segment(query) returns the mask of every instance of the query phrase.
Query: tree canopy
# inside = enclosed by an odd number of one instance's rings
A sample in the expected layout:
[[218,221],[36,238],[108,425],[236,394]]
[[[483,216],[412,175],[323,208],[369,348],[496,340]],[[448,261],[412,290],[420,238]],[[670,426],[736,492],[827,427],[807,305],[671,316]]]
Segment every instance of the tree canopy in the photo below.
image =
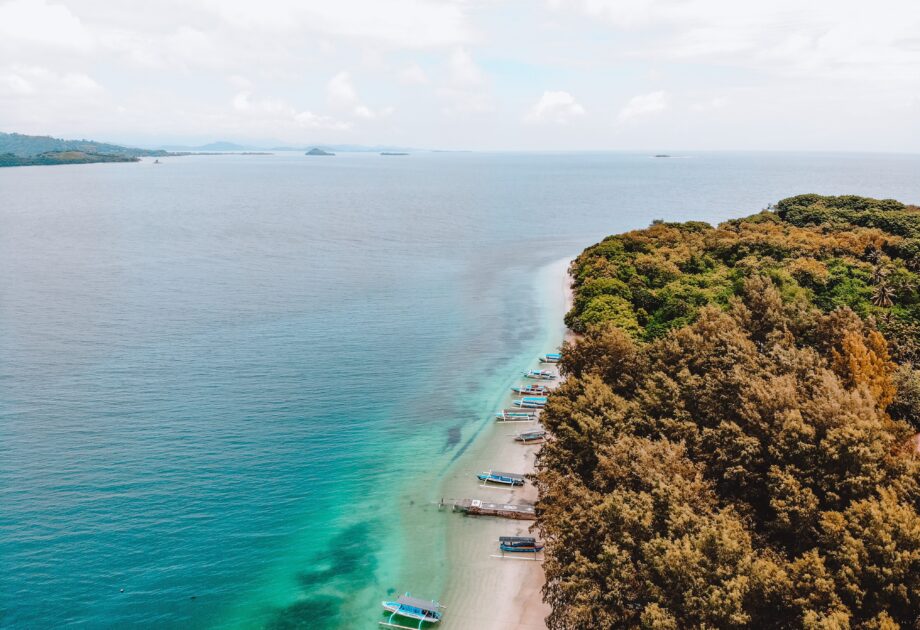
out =
[[[806,195],[779,202],[777,209],[721,225],[655,223],[647,229],[611,237],[585,251],[571,266],[576,299],[566,322],[581,335],[563,349],[564,384],[551,396],[542,419],[553,435],[538,460],[538,524],[547,542],[545,597],[554,609],[548,620],[552,629],[643,627],[654,628],[914,628],[920,625],[920,463],[909,443],[917,429],[920,375],[911,362],[917,353],[918,291],[909,227],[920,210],[891,201]],[[850,221],[851,215],[898,213],[897,231],[877,220]],[[890,306],[872,304],[873,285],[896,286]]]

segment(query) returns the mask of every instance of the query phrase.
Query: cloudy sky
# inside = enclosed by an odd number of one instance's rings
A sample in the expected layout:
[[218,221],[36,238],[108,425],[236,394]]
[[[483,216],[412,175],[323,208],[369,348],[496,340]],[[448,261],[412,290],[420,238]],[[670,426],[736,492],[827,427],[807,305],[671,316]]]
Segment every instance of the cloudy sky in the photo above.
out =
[[0,130],[147,144],[228,140],[300,143],[382,143],[431,148],[510,149],[762,149],[920,151],[920,0],[911,0],[477,0],[0,0]]

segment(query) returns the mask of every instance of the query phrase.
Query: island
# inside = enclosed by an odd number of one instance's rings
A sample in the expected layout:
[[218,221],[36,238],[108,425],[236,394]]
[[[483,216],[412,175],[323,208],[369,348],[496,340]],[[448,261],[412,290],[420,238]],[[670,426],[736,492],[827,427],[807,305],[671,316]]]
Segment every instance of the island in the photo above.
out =
[[577,338],[563,345],[560,367],[567,379],[550,396],[540,420],[551,436],[537,457],[537,527],[546,542],[544,597],[552,607],[548,628],[914,628],[920,608],[920,368],[920,208],[889,199],[807,194],[785,199],[758,214],[713,226],[702,222],[653,222],[650,227],[608,237],[585,250],[569,267],[575,299],[565,321]]
[[657,154],[652,157],[659,158],[668,158],[672,157],[671,155],[667,154]]
[[39,165],[83,164],[113,162],[138,162],[141,157],[162,157],[174,155],[166,151],[134,148],[88,140],[67,140],[46,136],[37,136],[14,133],[0,133],[0,167]]
[[334,156],[336,153],[329,152],[317,147],[314,147],[305,153],[305,155],[310,156]]
[[409,153],[403,152],[381,152],[380,155],[383,156],[404,156],[409,155]]

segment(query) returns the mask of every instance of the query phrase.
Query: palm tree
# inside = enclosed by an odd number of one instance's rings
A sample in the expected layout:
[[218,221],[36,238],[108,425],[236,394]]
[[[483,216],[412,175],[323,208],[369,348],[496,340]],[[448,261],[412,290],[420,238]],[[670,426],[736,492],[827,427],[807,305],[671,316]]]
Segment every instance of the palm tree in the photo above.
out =
[[872,278],[872,283],[878,285],[883,283],[889,272],[886,268],[880,265],[876,265],[873,269]]
[[913,272],[920,272],[920,254],[916,254],[907,261],[906,265],[909,270]]
[[893,299],[895,295],[894,288],[883,282],[878,285],[871,299],[872,303],[877,307],[888,308],[893,305]]
[[876,264],[880,263],[881,257],[881,251],[877,248],[873,246],[868,246],[866,249],[864,254],[866,259],[871,263]]

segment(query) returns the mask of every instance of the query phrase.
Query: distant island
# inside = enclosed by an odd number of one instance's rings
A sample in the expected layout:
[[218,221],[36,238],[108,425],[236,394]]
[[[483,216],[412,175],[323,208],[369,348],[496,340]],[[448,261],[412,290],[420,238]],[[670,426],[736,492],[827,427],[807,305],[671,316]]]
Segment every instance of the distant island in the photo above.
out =
[[336,153],[329,152],[324,150],[320,148],[314,147],[305,153],[305,155],[310,156],[334,156]]
[[672,157],[671,155],[667,154],[657,154],[653,156],[656,158],[668,158]]
[[80,164],[114,162],[137,162],[142,157],[163,157],[173,155],[163,150],[152,150],[133,148],[87,140],[67,140],[44,136],[37,136],[0,132],[0,167],[38,165]]
[[409,153],[403,152],[381,152],[380,155],[383,156],[404,156],[409,155]]

